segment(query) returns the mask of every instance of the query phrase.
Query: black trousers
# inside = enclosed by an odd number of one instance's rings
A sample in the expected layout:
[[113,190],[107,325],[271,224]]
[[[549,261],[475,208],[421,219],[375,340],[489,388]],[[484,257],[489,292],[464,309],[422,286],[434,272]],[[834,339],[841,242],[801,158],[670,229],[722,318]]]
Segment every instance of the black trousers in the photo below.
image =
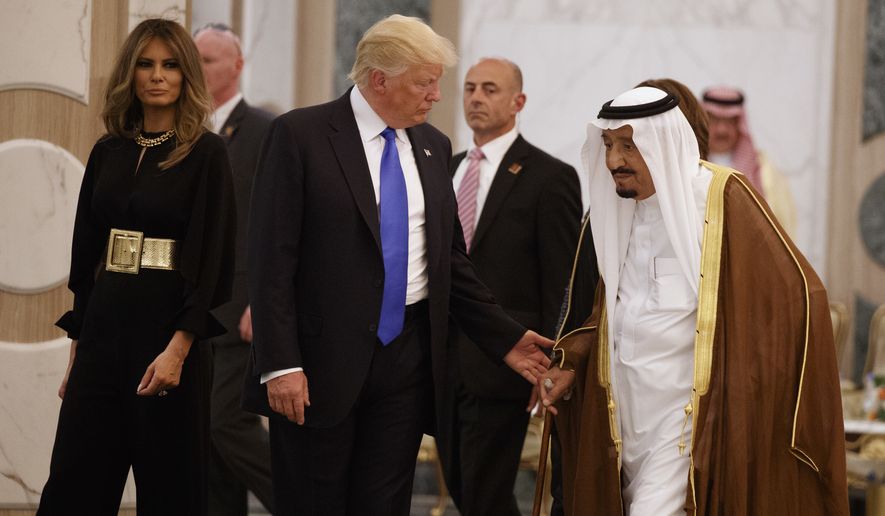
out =
[[248,513],[247,500],[247,489],[253,492],[269,512],[273,513],[273,498],[269,436],[262,424],[260,417],[241,409],[242,386],[250,353],[250,345],[242,342],[237,335],[227,335],[212,341],[213,380],[212,384],[210,422],[212,450],[209,466],[209,513],[213,516],[244,516]]
[[452,464],[447,468],[446,479],[452,499],[463,516],[519,516],[520,513],[513,490],[528,424],[529,416],[525,409],[527,401],[476,397],[459,382],[455,398],[454,417],[450,423],[452,434]]
[[68,383],[58,422],[49,473],[37,513],[42,516],[80,514],[116,516],[131,465],[135,478],[138,516],[190,516],[206,514],[206,481],[205,472],[208,426],[208,412],[205,401],[209,381],[201,375],[199,343],[195,343],[184,363],[180,386],[165,396],[137,397],[135,391],[141,376],[156,354],[132,352],[81,339]]
[[[276,516],[334,516],[338,515],[393,516],[409,514],[416,457],[422,435],[432,416],[433,404],[432,376],[430,367],[429,324],[425,308],[407,319],[403,333],[388,345],[383,347],[378,341],[366,382],[356,404],[343,422],[331,428],[313,428],[297,425],[281,418],[272,418],[270,428]],[[310,382],[310,370],[306,374]]]

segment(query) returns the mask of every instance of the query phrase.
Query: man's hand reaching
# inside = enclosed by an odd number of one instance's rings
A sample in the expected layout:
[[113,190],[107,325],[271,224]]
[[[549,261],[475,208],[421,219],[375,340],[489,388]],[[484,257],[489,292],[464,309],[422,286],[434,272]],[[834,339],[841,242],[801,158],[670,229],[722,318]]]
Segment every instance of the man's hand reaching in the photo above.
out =
[[549,356],[540,348],[549,348],[553,346],[554,342],[532,331],[528,330],[509,352],[504,356],[504,362],[533,385],[537,385],[538,381],[546,372],[550,364]]

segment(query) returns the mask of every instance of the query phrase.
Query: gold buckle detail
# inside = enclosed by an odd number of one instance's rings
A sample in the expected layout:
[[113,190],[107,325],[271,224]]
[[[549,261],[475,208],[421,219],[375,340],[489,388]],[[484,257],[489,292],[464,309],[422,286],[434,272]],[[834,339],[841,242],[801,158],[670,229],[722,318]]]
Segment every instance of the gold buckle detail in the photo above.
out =
[[114,272],[137,274],[140,269],[144,237],[142,232],[115,229],[111,229],[108,246],[106,261],[106,270]]

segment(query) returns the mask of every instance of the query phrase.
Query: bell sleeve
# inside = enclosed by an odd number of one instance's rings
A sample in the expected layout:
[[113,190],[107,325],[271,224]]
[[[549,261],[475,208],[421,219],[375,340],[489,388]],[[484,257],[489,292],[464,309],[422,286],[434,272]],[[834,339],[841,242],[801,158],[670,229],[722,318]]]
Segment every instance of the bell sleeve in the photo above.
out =
[[54,324],[68,333],[68,337],[75,340],[79,339],[80,333],[86,310],[95,281],[96,272],[108,234],[97,227],[92,215],[92,198],[101,159],[101,141],[93,147],[88,160],[79,194],[72,241],[71,264],[68,287],[74,295],[74,308],[66,313]]
[[190,220],[179,258],[180,271],[186,282],[183,305],[176,316],[173,324],[174,330],[183,330],[194,334],[198,341],[224,334],[227,329],[209,312],[230,299],[234,266],[236,226],[236,212],[229,159],[223,142],[214,134],[208,133],[203,135],[207,148],[198,165],[200,177],[193,202]]

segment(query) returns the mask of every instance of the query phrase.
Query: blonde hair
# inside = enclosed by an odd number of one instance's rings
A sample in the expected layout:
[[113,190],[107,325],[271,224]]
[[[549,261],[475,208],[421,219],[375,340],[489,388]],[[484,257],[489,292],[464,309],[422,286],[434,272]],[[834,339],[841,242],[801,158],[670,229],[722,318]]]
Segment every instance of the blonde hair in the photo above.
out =
[[348,77],[358,86],[364,86],[368,83],[369,73],[376,68],[391,77],[402,74],[411,65],[432,64],[450,68],[456,64],[458,58],[453,44],[446,38],[439,35],[419,18],[392,15],[374,24],[365,32],[356,49],[356,57],[351,71]]
[[126,39],[118,55],[107,86],[102,117],[108,134],[123,138],[134,138],[143,128],[143,111],[141,103],[135,94],[134,73],[136,62],[152,38],[158,38],[168,46],[173,56],[178,62],[183,78],[180,94],[175,104],[175,115],[173,126],[175,130],[176,146],[167,159],[160,163],[160,168],[166,170],[181,162],[189,153],[204,131],[211,109],[211,102],[202,72],[199,54],[188,32],[175,21],[161,19],[147,19],[136,26]]

